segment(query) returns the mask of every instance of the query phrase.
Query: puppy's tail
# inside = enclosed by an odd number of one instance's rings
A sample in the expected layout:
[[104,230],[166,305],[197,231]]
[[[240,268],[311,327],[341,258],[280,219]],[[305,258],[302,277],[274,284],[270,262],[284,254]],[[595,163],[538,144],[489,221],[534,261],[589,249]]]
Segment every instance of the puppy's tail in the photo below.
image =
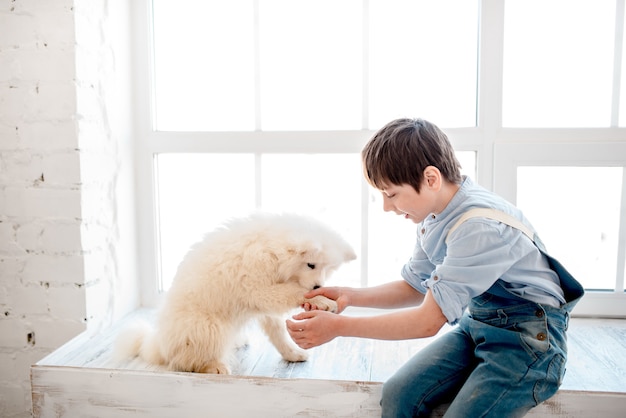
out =
[[159,349],[156,339],[156,335],[152,326],[147,321],[138,321],[124,329],[118,334],[113,351],[113,359],[117,361],[121,361],[139,357],[149,363],[161,365],[164,364],[164,359]]

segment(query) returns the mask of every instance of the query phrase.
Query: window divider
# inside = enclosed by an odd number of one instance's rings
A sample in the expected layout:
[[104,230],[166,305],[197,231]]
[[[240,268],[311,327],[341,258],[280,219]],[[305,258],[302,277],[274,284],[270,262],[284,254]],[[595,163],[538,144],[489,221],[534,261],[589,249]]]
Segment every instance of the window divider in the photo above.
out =
[[616,284],[615,291],[624,295],[625,288],[626,260],[626,165],[622,167],[623,170],[622,174],[621,207],[619,224],[617,264],[616,273]]
[[616,0],[616,5],[615,28],[613,81],[611,115],[611,127],[615,127],[619,126],[621,83],[622,66],[623,56],[624,28],[625,0]]

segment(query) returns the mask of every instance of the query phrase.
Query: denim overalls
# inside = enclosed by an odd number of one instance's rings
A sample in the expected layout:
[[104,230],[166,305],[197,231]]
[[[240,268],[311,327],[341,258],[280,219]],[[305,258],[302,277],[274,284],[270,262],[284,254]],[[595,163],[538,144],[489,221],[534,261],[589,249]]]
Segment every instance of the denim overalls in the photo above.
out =
[[442,335],[418,353],[383,385],[382,417],[402,417],[428,416],[433,408],[442,403],[451,402],[444,417],[485,417],[502,418],[523,416],[533,407],[554,395],[562,383],[567,355],[566,333],[570,311],[584,294],[583,288],[559,262],[548,255],[539,238],[530,234],[529,229],[500,211],[482,209],[475,216],[491,218],[523,230],[547,258],[551,267],[559,276],[566,303],[559,308],[539,304],[520,297],[508,291],[500,279],[487,291],[471,300],[467,311],[454,329]]

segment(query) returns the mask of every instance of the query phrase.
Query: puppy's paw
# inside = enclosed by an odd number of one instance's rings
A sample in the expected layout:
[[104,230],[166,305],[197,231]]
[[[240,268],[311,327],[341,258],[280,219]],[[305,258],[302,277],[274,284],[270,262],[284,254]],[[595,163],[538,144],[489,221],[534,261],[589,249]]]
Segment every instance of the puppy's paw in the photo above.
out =
[[320,295],[319,295],[309,299],[305,299],[305,303],[306,302],[317,307],[318,310],[322,310],[332,312],[334,313],[338,311],[337,303],[333,300]]
[[221,362],[217,361],[213,361],[208,363],[203,366],[198,370],[195,371],[201,373],[218,374],[231,374],[230,368],[225,364]]
[[291,362],[302,362],[308,360],[308,354],[306,351],[296,348],[290,348],[282,351],[281,354],[284,360]]

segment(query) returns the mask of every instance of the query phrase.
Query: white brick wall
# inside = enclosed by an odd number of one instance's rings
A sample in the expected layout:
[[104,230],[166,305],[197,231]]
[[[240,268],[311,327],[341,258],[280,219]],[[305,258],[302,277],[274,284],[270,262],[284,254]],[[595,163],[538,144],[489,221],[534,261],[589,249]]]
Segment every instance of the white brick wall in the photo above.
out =
[[132,132],[128,1],[122,0],[0,0],[0,417],[30,417],[29,366],[83,330],[95,332],[137,305],[137,295],[132,193]]

